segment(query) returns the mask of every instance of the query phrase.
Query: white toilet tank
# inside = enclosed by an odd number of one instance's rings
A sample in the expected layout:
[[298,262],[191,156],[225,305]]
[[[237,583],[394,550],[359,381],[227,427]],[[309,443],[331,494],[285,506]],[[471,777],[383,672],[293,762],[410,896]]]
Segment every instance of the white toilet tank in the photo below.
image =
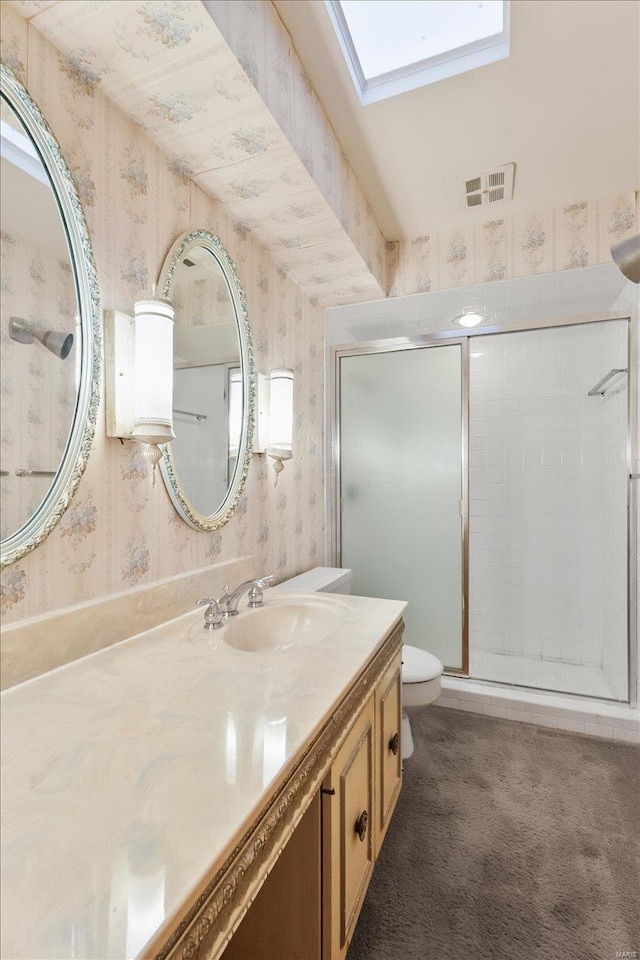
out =
[[315,592],[326,592],[340,594],[350,594],[352,574],[351,570],[346,568],[315,567],[297,576],[278,584],[278,589],[284,589],[302,593]]

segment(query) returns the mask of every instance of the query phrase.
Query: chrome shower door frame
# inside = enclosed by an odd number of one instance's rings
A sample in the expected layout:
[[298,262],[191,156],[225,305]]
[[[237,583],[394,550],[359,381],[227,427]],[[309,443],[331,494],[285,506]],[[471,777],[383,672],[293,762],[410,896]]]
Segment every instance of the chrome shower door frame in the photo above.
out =
[[340,451],[341,447],[340,428],[340,362],[343,357],[426,349],[459,344],[461,350],[460,362],[461,388],[461,504],[462,548],[461,552],[462,606],[462,666],[458,669],[446,668],[447,674],[468,676],[469,665],[468,604],[469,539],[468,532],[468,447],[469,385],[468,338],[461,336],[434,336],[374,341],[332,348],[331,433],[331,475],[334,488],[332,526],[333,564],[341,567],[341,464]]
[[393,338],[338,345],[331,347],[330,376],[330,429],[328,474],[333,486],[333,495],[327,500],[331,514],[328,519],[331,532],[331,563],[341,566],[340,451],[340,361],[342,357],[432,347],[460,343],[462,350],[462,475],[463,501],[462,510],[463,550],[463,669],[447,670],[446,674],[469,675],[469,604],[468,595],[469,561],[468,470],[469,416],[469,349],[471,338],[478,337],[621,320],[628,322],[628,412],[627,453],[628,471],[627,516],[627,558],[628,694],[631,707],[638,704],[638,526],[637,520],[640,476],[638,425],[638,356],[639,320],[638,311],[626,311],[557,318],[532,324],[494,325],[469,330],[447,330],[423,336]]

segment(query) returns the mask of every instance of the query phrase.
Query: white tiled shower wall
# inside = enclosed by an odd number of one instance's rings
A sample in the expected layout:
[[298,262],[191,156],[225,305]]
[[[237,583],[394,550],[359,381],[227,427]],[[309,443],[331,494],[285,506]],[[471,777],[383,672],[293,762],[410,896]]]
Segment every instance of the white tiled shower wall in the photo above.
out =
[[203,514],[211,515],[224,500],[227,487],[228,459],[228,426],[225,400],[226,392],[227,371],[224,364],[211,364],[205,366],[176,369],[174,376],[174,416],[177,426],[177,439],[172,444],[172,452],[178,467],[178,474],[191,503]]
[[[626,619],[627,377],[613,379],[607,397],[587,397],[588,391],[612,367],[626,367],[628,325],[624,320],[474,338],[470,350],[470,643],[472,676],[518,683],[517,677],[493,676],[486,666],[496,656],[545,661],[545,675],[552,664],[550,690],[627,700],[627,632]],[[566,663],[585,667],[574,689],[567,688]]]

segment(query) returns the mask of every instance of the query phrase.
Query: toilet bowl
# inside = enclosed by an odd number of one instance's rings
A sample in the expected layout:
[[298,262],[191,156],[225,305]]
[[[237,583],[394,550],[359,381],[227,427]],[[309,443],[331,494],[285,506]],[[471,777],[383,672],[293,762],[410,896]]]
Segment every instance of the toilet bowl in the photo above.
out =
[[[405,644],[402,653],[402,695],[403,699],[401,760],[407,759],[412,755],[414,747],[408,713],[416,711],[434,702],[440,694],[443,665],[437,657],[421,649]],[[317,567],[279,584],[277,589],[291,590],[301,592],[325,592],[349,594],[352,576],[351,570],[346,568]]]
[[433,703],[441,693],[441,678],[443,671],[443,665],[437,657],[419,648],[405,644],[402,653],[403,662],[402,669],[402,697],[403,701],[401,755],[403,762],[413,754],[414,746],[410,723],[408,714],[419,710]]

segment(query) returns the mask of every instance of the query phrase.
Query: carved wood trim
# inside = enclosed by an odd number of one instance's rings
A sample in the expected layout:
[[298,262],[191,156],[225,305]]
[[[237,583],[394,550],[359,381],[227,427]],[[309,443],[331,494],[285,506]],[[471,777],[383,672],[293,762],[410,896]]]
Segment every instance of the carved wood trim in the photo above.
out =
[[355,720],[401,647],[404,624],[400,621],[385,640],[373,659],[353,685],[337,709],[316,737],[300,756],[296,766],[262,810],[223,864],[217,871],[172,934],[145,956],[160,960],[217,960],[241,921],[320,786]]

